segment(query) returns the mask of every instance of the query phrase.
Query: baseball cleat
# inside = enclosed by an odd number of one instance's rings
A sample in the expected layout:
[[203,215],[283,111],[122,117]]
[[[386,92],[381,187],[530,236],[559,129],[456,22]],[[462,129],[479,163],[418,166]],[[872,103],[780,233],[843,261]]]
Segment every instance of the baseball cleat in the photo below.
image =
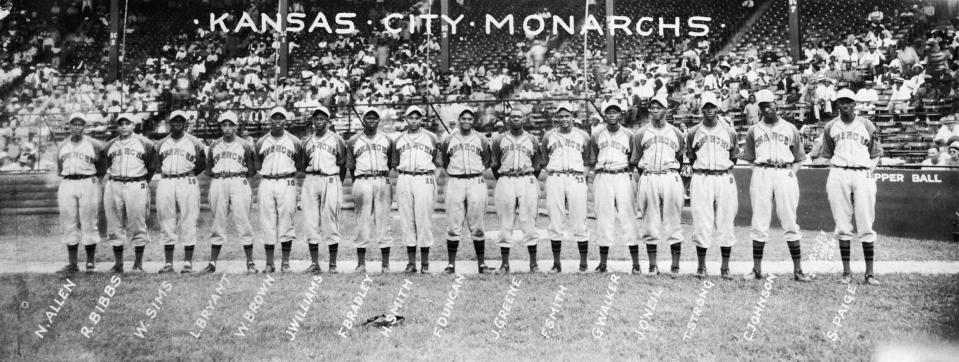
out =
[[391,272],[391,269],[389,265],[382,265],[381,268],[381,272],[382,274],[386,274]]
[[144,273],[144,271],[142,267],[142,265],[134,265],[131,271],[137,273]]
[[55,273],[62,275],[66,275],[75,273],[79,272],[79,267],[75,264],[68,264],[62,268]]
[[531,264],[530,267],[530,273],[539,273],[540,271],[538,267],[539,266],[535,264]]
[[670,277],[675,278],[679,276],[679,267],[677,266],[671,266],[670,273]]
[[696,272],[695,276],[700,279],[706,279],[707,277],[706,269],[704,268],[698,268]]
[[594,272],[599,273],[607,273],[607,265],[605,264],[599,264],[595,270],[594,268]]
[[265,269],[264,267],[263,273],[271,273],[275,272],[275,266],[272,264],[266,264]]
[[[455,266],[451,264],[444,268],[443,273],[446,274],[455,274]],[[482,270],[482,267],[481,268]]]
[[580,274],[584,274],[588,272],[588,266],[584,264],[585,265],[580,265],[578,269],[578,273]]
[[634,265],[632,268],[631,267],[630,274],[635,275],[640,275],[642,274],[641,269],[638,265]]
[[801,282],[810,282],[813,280],[808,276],[807,276],[801,271],[797,271],[795,272],[794,273],[794,281]]
[[728,268],[724,268],[722,269],[721,270],[721,278],[724,279],[729,280],[733,279]]
[[335,274],[337,273],[337,268],[336,264],[330,264],[328,268],[328,273]]
[[[478,273],[481,274],[489,274],[494,273],[494,269],[485,265],[486,264],[483,264],[478,266]],[[455,273],[455,268],[453,270]]]
[[308,274],[312,274],[316,275],[321,273],[322,271],[319,265],[315,263],[312,263],[304,272]]
[[420,271],[421,274],[429,274],[429,264],[421,264]]
[[162,269],[158,271],[158,275],[159,274],[173,273],[175,271],[171,263],[166,263]]
[[417,273],[417,270],[414,264],[413,263],[409,263],[406,267],[404,271],[404,273],[409,274],[413,274]]
[[864,280],[864,284],[871,285],[881,285],[881,283],[875,276],[871,275],[866,275]]
[[88,275],[89,274],[95,273],[95,264],[92,262],[87,262],[85,266],[85,271]]
[[651,265],[648,269],[648,274],[652,276],[657,276],[661,274],[659,270],[657,265]]
[[753,269],[748,273],[746,274],[742,277],[746,280],[760,280],[764,279],[764,275],[759,270]]
[[205,268],[200,271],[201,274],[210,274],[215,272],[217,270],[216,269],[215,265],[211,263],[212,264],[208,264]]
[[494,274],[499,275],[506,275],[510,274],[510,269],[509,265],[503,265],[498,269],[496,270]]
[[365,274],[367,272],[365,264],[360,264],[354,269],[354,273],[363,273]]
[[247,270],[248,274],[257,274],[259,271],[256,269],[255,264],[254,262],[250,261],[248,262],[247,263]]
[[288,262],[285,262],[281,264],[281,269],[280,267],[281,273],[287,273],[291,271],[291,268]]
[[562,269],[560,264],[554,264],[548,273],[551,274],[555,274],[562,273]]
[[839,280],[840,284],[848,284],[852,283],[852,278],[850,273],[843,273],[843,274]]
[[192,263],[185,263],[183,267],[180,272],[182,274],[188,274],[192,273]]
[[115,264],[110,270],[110,272],[117,274],[122,274],[124,273],[123,266],[120,264]]

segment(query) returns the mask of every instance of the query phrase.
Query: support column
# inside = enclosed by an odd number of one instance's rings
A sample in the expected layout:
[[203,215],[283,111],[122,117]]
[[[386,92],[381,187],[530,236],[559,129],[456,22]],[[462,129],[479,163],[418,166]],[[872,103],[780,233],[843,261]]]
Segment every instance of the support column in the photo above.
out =
[[[450,63],[449,40],[449,27],[447,23],[440,21],[441,26],[440,43],[440,56],[439,60],[440,72],[444,73],[449,71]],[[452,18],[449,13],[449,0],[440,0],[441,12],[441,16],[446,16]]]
[[799,0],[789,0],[788,7],[788,19],[789,27],[788,34],[790,55],[794,62],[798,61],[802,59],[801,37],[801,32],[799,20]]
[[[606,29],[603,30],[606,32],[606,56],[607,62],[610,66],[615,67],[616,65],[616,50],[615,33]],[[615,0],[606,0],[606,14],[607,18],[606,22],[608,28],[609,16],[617,15],[615,11]]]
[[280,45],[278,52],[279,77],[286,77],[288,72],[288,60],[289,46],[288,42],[287,31],[288,0],[279,0],[280,27],[281,31],[279,35]]
[[109,45],[109,60],[107,81],[111,82],[117,79],[119,72],[119,34],[120,30],[119,17],[119,0],[111,0],[110,9],[110,22]]

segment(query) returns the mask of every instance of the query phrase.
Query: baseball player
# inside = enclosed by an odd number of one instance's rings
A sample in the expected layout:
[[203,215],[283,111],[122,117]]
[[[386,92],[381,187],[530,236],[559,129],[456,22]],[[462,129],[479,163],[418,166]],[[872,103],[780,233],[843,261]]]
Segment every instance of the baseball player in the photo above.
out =
[[877,129],[868,119],[856,116],[855,109],[855,95],[850,89],[841,89],[836,96],[840,116],[827,123],[824,129],[824,139],[821,156],[830,160],[830,170],[827,179],[827,193],[832,213],[836,224],[835,233],[839,242],[843,271],[841,282],[847,284],[851,282],[850,258],[851,240],[854,236],[852,219],[855,215],[857,237],[862,244],[866,268],[865,273],[865,284],[880,285],[879,281],[873,274],[874,243],[876,239],[876,233],[871,226],[875,218],[876,189],[876,181],[872,173],[882,153],[880,143],[876,136]]
[[713,92],[703,92],[701,107],[703,118],[701,123],[694,126],[688,131],[686,138],[687,154],[692,170],[690,190],[691,197],[690,204],[694,227],[693,238],[697,246],[698,265],[696,275],[700,278],[706,278],[705,258],[708,249],[712,244],[714,237],[719,242],[722,260],[721,277],[729,279],[729,262],[731,247],[735,244],[734,227],[734,220],[738,210],[738,192],[735,180],[730,171],[735,164],[739,151],[737,134],[735,129],[717,118],[720,103]]
[[465,106],[458,115],[459,130],[446,135],[438,148],[448,176],[445,192],[446,213],[448,225],[447,230],[447,248],[449,265],[444,269],[444,273],[455,274],[456,252],[465,227],[472,239],[477,258],[478,272],[483,275],[493,270],[485,265],[485,228],[484,217],[486,210],[488,195],[488,190],[483,172],[491,165],[491,151],[488,139],[472,128],[476,115],[475,109]]
[[115,264],[110,271],[123,274],[123,250],[129,233],[131,242],[134,246],[135,258],[132,271],[142,272],[142,258],[145,246],[150,241],[146,225],[146,220],[149,204],[149,191],[148,184],[155,172],[156,149],[153,142],[141,135],[133,133],[137,117],[131,114],[120,114],[116,119],[118,136],[108,142],[103,151],[103,157],[108,167],[106,173],[108,177],[104,190],[104,205],[108,231],[108,237],[113,247]]
[[301,197],[303,215],[311,261],[308,273],[319,274],[321,270],[318,261],[319,246],[320,240],[327,244],[330,255],[329,266],[330,272],[336,272],[336,262],[339,242],[342,238],[339,228],[339,213],[342,200],[342,183],[346,173],[346,143],[341,136],[329,129],[331,112],[325,107],[319,105],[310,113],[315,131],[304,142],[304,161],[306,177],[304,181]]
[[[595,271],[602,273],[607,272],[607,260],[610,246],[614,241],[614,235],[619,235],[629,249],[633,262],[632,273],[639,273],[638,246],[635,235],[634,186],[630,160],[635,152],[631,140],[632,132],[622,126],[623,107],[614,101],[602,104],[601,110],[606,120],[605,126],[595,129],[591,137],[590,146],[597,159],[595,166],[594,195],[594,209],[597,221],[597,241],[600,253],[600,262]],[[587,267],[585,260],[585,252],[581,247],[579,272],[585,272]],[[623,233],[616,234],[616,221],[618,220]]]
[[[646,244],[650,265],[649,270],[650,274],[658,274],[657,257],[657,244],[663,239],[670,245],[672,260],[670,272],[674,276],[678,274],[681,244],[685,239],[679,224],[684,200],[684,187],[678,171],[682,167],[685,149],[685,139],[682,132],[676,127],[667,123],[665,118],[668,111],[668,102],[665,96],[661,94],[651,99],[649,106],[650,121],[636,132],[632,138],[632,149],[636,150],[629,161],[639,169],[640,177],[638,191],[639,208],[644,216],[640,236]],[[639,273],[638,264],[634,261],[634,272]]]
[[785,237],[794,265],[794,281],[807,282],[812,280],[802,272],[800,243],[801,237],[800,229],[796,221],[796,212],[799,200],[799,189],[796,175],[806,157],[801,142],[801,136],[795,126],[779,117],[773,93],[765,89],[757,92],[756,97],[762,116],[762,122],[757,122],[749,128],[746,135],[742,159],[750,162],[753,167],[750,185],[750,192],[753,215],[752,220],[752,230],[754,267],[749,277],[762,280],[761,265],[764,246],[768,236],[768,229],[775,199],[776,213],[785,232]]
[[59,144],[57,156],[57,171],[62,180],[58,189],[58,203],[63,243],[67,245],[69,263],[59,272],[66,274],[78,272],[78,246],[82,242],[85,247],[86,257],[85,269],[88,274],[94,272],[95,267],[94,262],[96,246],[99,241],[98,220],[100,205],[100,192],[98,179],[105,172],[102,154],[104,146],[100,141],[83,134],[86,118],[82,113],[74,113],[69,116],[70,137]]
[[416,273],[416,249],[419,245],[421,256],[421,273],[428,273],[429,257],[429,250],[435,240],[432,231],[432,217],[436,189],[435,174],[441,161],[437,148],[439,141],[436,135],[429,131],[422,129],[421,124],[426,111],[415,105],[407,108],[404,114],[408,129],[395,139],[393,154],[390,158],[393,163],[391,167],[396,169],[399,174],[396,189],[401,228],[409,262],[406,268],[405,273]]
[[590,137],[585,131],[573,127],[574,105],[567,103],[562,103],[557,106],[555,115],[558,123],[558,128],[547,132],[542,139],[542,153],[547,160],[545,168],[548,176],[545,183],[546,205],[550,220],[549,234],[553,256],[553,265],[549,273],[562,273],[560,260],[562,242],[569,232],[580,250],[580,263],[585,265],[589,237],[586,221],[588,187],[586,181],[586,176],[597,160],[592,148],[588,147]]
[[211,177],[208,196],[213,218],[211,240],[211,256],[209,264],[200,272],[205,273],[212,273],[216,271],[216,265],[222,245],[226,239],[229,220],[233,220],[233,224],[240,239],[246,258],[247,272],[258,273],[252,258],[253,242],[253,232],[250,222],[250,211],[252,200],[252,194],[249,178],[253,177],[259,168],[254,144],[237,136],[238,115],[230,110],[220,115],[218,119],[223,135],[209,146],[206,174]]
[[366,249],[373,242],[377,243],[381,251],[383,273],[389,272],[389,254],[393,240],[389,231],[390,225],[391,187],[389,176],[390,165],[394,163],[390,160],[394,143],[388,136],[378,130],[381,115],[378,110],[371,108],[364,111],[362,115],[363,131],[352,136],[347,142],[347,159],[346,166],[354,182],[352,189],[356,213],[357,229],[356,242],[358,263],[355,272],[366,273],[365,257]]
[[278,241],[281,246],[281,272],[290,272],[289,257],[295,235],[293,220],[296,209],[296,172],[302,168],[303,150],[301,140],[285,130],[286,121],[292,118],[291,114],[282,107],[275,107],[269,112],[270,122],[270,132],[257,140],[255,147],[260,164],[259,172],[261,179],[258,189],[258,197],[260,225],[263,231],[263,239],[266,258],[265,274],[275,272],[274,261],[274,247]]
[[[530,256],[530,273],[539,272],[536,257],[537,231],[535,227],[539,190],[538,177],[541,166],[540,144],[536,137],[524,130],[526,116],[522,110],[515,108],[509,111],[507,132],[496,136],[491,143],[491,167],[497,180],[494,190],[494,202],[501,226],[497,244],[501,251],[502,263],[496,274],[506,274],[510,273],[509,258],[510,248],[514,242],[521,241],[526,245]],[[522,239],[514,240],[513,234],[517,214],[523,233]]]
[[161,236],[164,246],[165,265],[159,272],[160,274],[174,272],[173,264],[174,248],[179,241],[184,247],[184,263],[181,273],[192,273],[192,259],[196,238],[196,226],[199,214],[200,192],[196,176],[206,169],[205,145],[200,140],[186,132],[187,114],[182,111],[173,111],[170,118],[170,134],[158,143],[158,157],[154,160],[159,164],[154,168],[160,170],[161,176],[156,192],[157,209],[161,230]]

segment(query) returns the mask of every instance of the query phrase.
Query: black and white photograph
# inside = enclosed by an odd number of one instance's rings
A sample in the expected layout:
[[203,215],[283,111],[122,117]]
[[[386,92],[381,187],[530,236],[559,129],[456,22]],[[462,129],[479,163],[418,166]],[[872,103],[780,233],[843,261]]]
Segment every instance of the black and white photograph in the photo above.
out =
[[955,361],[959,353],[959,0],[0,0],[0,361],[878,361],[882,362]]

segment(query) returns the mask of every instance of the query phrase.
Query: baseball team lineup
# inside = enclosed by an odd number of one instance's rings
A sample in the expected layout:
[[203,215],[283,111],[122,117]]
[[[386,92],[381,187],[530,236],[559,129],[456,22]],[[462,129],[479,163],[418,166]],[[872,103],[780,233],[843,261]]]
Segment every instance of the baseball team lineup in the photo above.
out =
[[[356,275],[367,274],[367,249],[380,249],[381,272],[390,273],[390,253],[398,238],[407,251],[406,273],[429,273],[430,249],[435,243],[433,220],[439,178],[444,177],[447,265],[441,273],[456,274],[457,251],[462,240],[472,240],[478,273],[510,274],[511,248],[526,245],[530,273],[540,273],[537,221],[539,193],[544,192],[552,261],[547,273],[562,273],[562,244],[575,242],[579,257],[578,272],[607,273],[610,247],[628,247],[632,274],[659,275],[658,245],[669,245],[669,275],[679,275],[682,243],[691,238],[697,253],[696,277],[707,278],[706,253],[718,243],[721,259],[719,277],[732,280],[729,264],[732,248],[738,244],[733,225],[739,208],[737,182],[731,170],[740,160],[750,163],[751,242],[754,267],[745,278],[763,280],[762,260],[765,243],[785,240],[793,263],[793,279],[800,283],[814,280],[802,270],[801,229],[795,219],[801,195],[797,175],[806,156],[798,128],[778,115],[774,93],[765,89],[755,93],[762,119],[748,128],[741,146],[735,129],[718,117],[719,100],[711,91],[702,94],[701,120],[684,132],[666,120],[671,108],[665,96],[652,97],[648,107],[649,120],[636,130],[622,124],[626,107],[610,100],[599,107],[605,122],[588,131],[578,127],[575,105],[560,102],[551,116],[555,126],[540,138],[525,130],[529,115],[518,107],[505,112],[506,130],[490,138],[474,128],[479,112],[468,105],[458,109],[457,127],[441,137],[423,127],[428,111],[413,104],[402,113],[403,131],[390,136],[379,128],[385,111],[370,107],[359,111],[362,130],[347,140],[331,129],[332,111],[320,105],[306,111],[313,129],[302,140],[285,128],[295,116],[281,106],[268,111],[269,132],[252,143],[238,135],[239,115],[229,110],[216,118],[223,136],[207,144],[187,131],[187,112],[175,111],[169,116],[170,134],[156,142],[134,132],[136,117],[125,113],[116,117],[116,137],[104,143],[85,134],[87,119],[80,112],[69,116],[70,135],[60,143],[57,154],[58,200],[63,241],[69,262],[58,274],[80,273],[79,248],[85,247],[85,272],[96,272],[95,253],[101,239],[98,221],[101,204],[106,218],[106,237],[115,258],[111,273],[124,274],[125,246],[134,248],[133,272],[143,272],[143,254],[151,240],[146,221],[154,197],[164,255],[161,274],[175,273],[174,249],[184,250],[180,273],[192,273],[202,193],[206,191],[212,215],[208,264],[197,273],[216,273],[222,245],[240,242],[248,273],[276,273],[275,248],[280,244],[279,272],[292,272],[290,257],[295,240],[305,240],[311,260],[306,274],[336,273],[339,245],[345,240],[357,249]],[[856,115],[854,92],[844,88],[837,93],[839,116],[825,124],[822,155],[831,165],[826,186],[843,268],[841,283],[853,282],[850,261],[852,239],[861,242],[866,269],[861,282],[879,286],[874,270],[876,180],[872,173],[882,153],[873,122]],[[341,218],[346,179],[351,178],[356,227],[354,239],[347,239]],[[484,219],[489,201],[487,171],[495,178],[492,195],[499,231],[488,234]],[[687,236],[681,226],[685,189],[682,177],[688,175],[692,232]],[[486,240],[500,248],[499,267],[486,266]],[[598,245],[599,264],[589,267],[590,238]],[[400,234],[391,233],[391,205],[396,202]],[[588,193],[592,193],[595,228],[587,227]],[[254,257],[254,241],[263,244],[264,262],[260,268]],[[769,228],[774,211],[784,235],[770,235]],[[328,266],[320,267],[320,243],[328,246]],[[646,244],[648,268],[642,270],[639,243]],[[209,190],[201,190],[200,174],[210,177]],[[159,178],[154,196],[149,185],[155,175]],[[259,219],[258,231],[253,229],[251,217]],[[397,173],[395,187],[390,180],[392,170]],[[251,216],[254,196],[258,214]],[[255,196],[251,182],[259,178]],[[302,222],[302,236],[294,230]]]

